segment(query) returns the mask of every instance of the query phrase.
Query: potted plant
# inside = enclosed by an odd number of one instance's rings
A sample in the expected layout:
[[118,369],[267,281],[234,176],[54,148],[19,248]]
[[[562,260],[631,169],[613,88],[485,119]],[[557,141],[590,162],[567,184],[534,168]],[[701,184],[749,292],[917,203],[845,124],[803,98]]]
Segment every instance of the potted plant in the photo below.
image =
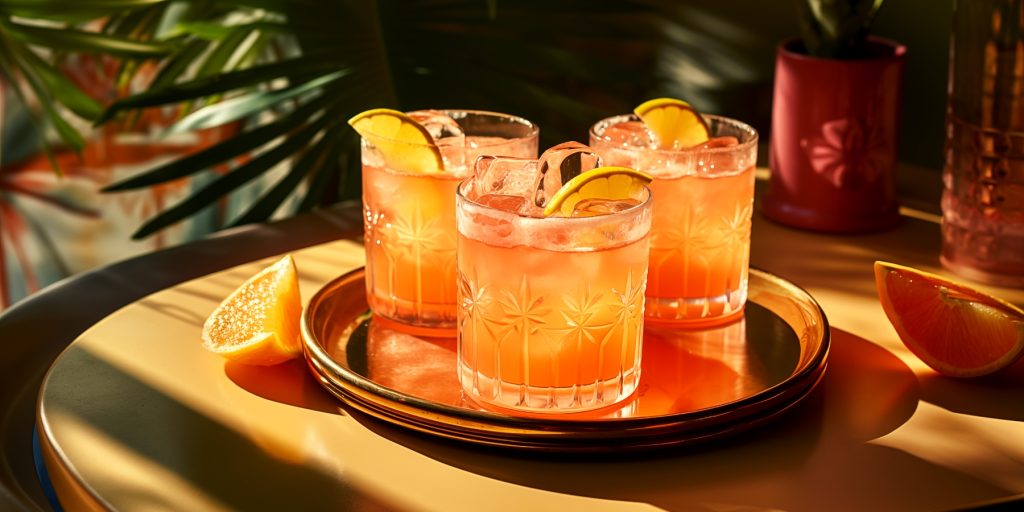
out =
[[883,0],[798,0],[802,36],[782,42],[777,51],[770,142],[771,179],[762,206],[762,214],[778,222],[805,229],[833,232],[864,232],[890,227],[899,220],[895,173],[906,48],[901,44],[867,34]]

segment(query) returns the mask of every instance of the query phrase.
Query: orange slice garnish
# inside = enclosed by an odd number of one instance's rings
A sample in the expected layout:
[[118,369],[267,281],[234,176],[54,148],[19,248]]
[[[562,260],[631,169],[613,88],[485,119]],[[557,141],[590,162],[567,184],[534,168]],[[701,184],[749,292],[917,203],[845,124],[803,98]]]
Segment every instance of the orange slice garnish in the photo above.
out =
[[379,108],[365,111],[351,118],[347,123],[358,133],[373,144],[380,152],[389,168],[402,172],[417,173],[436,173],[444,171],[444,164],[441,152],[427,129],[405,113],[390,109]]
[[296,267],[290,254],[251,277],[223,301],[210,315],[203,326],[201,337],[205,348],[234,362],[256,365],[272,365],[294,358],[300,354],[299,324],[302,309]]
[[[625,201],[633,201],[636,205],[643,196],[643,191],[652,180],[651,176],[630,168],[614,166],[594,168],[582,173],[563,185],[549,200],[544,211],[544,216],[561,216],[565,217],[588,216],[599,213],[601,203]],[[580,205],[588,205],[581,209]]]
[[639,117],[651,132],[657,144],[660,149],[679,149],[691,147],[706,142],[709,138],[709,130],[702,116],[685,101],[671,98],[657,98],[645,102],[634,109],[634,113]]

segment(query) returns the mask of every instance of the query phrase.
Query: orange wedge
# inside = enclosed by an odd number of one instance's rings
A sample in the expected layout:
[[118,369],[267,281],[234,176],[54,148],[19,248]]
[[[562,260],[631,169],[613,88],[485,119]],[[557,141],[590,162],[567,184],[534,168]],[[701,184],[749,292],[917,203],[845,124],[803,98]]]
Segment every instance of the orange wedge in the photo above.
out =
[[1024,311],[1010,303],[934,274],[903,266],[885,262],[874,262],[876,287],[885,313],[908,349],[929,366],[941,374],[957,377],[973,377],[989,374],[1011,365],[1024,353]]
[[709,130],[704,120],[686,101],[670,98],[657,98],[645,102],[635,108],[634,112],[651,132],[660,149],[678,149],[691,147],[706,142],[709,138]]
[[351,118],[347,123],[361,136],[371,142],[380,152],[388,166],[396,171],[414,173],[435,173],[444,171],[443,157],[435,142],[427,129],[405,113],[390,109],[379,108],[365,111]]
[[256,365],[273,365],[296,357],[301,351],[299,332],[300,315],[302,309],[296,268],[293,260],[289,254],[250,278],[223,301],[208,318],[203,327],[201,338],[205,348],[234,362]]
[[[545,217],[557,215],[566,217],[581,216],[588,216],[594,213],[588,211],[580,212],[577,207],[584,202],[593,200],[599,203],[641,199],[644,188],[654,179],[646,174],[630,168],[614,166],[607,166],[589,170],[578,175],[562,186],[550,199],[544,210]],[[585,209],[593,210],[595,205]]]

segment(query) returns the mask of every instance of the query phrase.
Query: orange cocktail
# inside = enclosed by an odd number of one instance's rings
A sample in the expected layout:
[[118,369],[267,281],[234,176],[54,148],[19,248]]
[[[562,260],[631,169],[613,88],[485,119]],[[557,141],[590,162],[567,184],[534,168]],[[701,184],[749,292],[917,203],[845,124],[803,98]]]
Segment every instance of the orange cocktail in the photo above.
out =
[[469,182],[461,187],[457,201],[459,294],[459,368],[461,385],[468,395],[483,403],[533,412],[575,411],[593,409],[619,402],[635,391],[639,377],[651,207],[650,194],[645,188],[639,201],[616,201],[594,210],[594,217],[533,217],[515,212],[517,198],[495,195],[467,198]]
[[455,198],[457,185],[470,174],[473,161],[481,155],[500,155],[535,157],[537,150],[538,129],[526,120],[502,114],[471,111],[429,111],[409,114],[429,130],[443,158],[443,168],[434,173],[405,167],[415,161],[411,158],[388,158],[390,154],[415,153],[416,148],[405,142],[375,141],[363,136],[363,191],[367,297],[371,309],[379,316],[410,326],[429,329],[454,329],[456,320],[456,286],[455,263],[456,242],[455,219]]
[[710,326],[728,322],[740,316],[746,301],[750,246],[750,231],[754,193],[757,133],[746,124],[720,116],[704,115],[712,139],[693,147],[678,149],[657,149],[653,147],[641,121],[634,115],[607,118],[591,128],[591,147],[603,157],[606,165],[625,165],[647,173],[655,177],[650,187],[654,196],[654,215],[651,238],[649,281],[647,290],[646,317],[649,321],[666,322],[695,327]]

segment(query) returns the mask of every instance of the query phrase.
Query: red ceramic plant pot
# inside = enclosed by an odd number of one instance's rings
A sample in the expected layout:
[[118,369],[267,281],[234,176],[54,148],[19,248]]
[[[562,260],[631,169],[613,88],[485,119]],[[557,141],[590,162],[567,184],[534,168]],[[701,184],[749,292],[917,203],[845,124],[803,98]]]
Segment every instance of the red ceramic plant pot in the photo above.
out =
[[803,45],[796,39],[782,43],[777,52],[770,144],[771,179],[761,209],[765,216],[780,223],[804,229],[832,232],[860,232],[878,230],[899,222],[895,175],[902,89],[906,47],[881,38],[869,38],[869,57],[853,60],[818,59],[799,52]]

